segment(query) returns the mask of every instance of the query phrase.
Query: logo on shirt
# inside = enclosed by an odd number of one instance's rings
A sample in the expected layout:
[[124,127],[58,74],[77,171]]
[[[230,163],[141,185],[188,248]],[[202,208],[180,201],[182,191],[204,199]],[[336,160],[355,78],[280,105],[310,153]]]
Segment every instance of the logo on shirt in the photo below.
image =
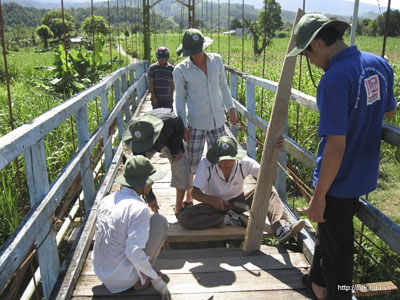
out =
[[135,131],[134,134],[136,138],[140,138],[141,136],[141,132],[139,131]]
[[192,37],[194,41],[195,41],[199,40],[199,36],[196,34],[195,33]]
[[374,75],[364,80],[364,84],[366,89],[367,99],[367,105],[372,105],[375,101],[379,101],[380,99],[380,84],[379,79],[377,75]]
[[235,180],[233,184],[234,186],[240,184],[236,181]]
[[226,143],[223,143],[222,146],[223,150],[227,150],[229,147],[230,146]]

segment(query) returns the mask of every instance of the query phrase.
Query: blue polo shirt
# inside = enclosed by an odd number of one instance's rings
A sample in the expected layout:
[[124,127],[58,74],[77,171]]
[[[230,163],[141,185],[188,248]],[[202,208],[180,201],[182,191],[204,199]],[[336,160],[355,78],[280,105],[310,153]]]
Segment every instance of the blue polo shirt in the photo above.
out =
[[377,185],[383,117],[385,112],[393,111],[396,104],[393,89],[393,71],[389,63],[385,60],[372,54],[359,51],[355,45],[340,52],[332,58],[322,77],[317,90],[317,103],[320,114],[320,120],[318,134],[321,138],[318,151],[317,166],[314,172],[314,187],[319,177],[322,158],[328,135],[346,135],[346,147],[341,165],[338,173],[328,192],[331,196],[345,198],[359,197],[376,189]]

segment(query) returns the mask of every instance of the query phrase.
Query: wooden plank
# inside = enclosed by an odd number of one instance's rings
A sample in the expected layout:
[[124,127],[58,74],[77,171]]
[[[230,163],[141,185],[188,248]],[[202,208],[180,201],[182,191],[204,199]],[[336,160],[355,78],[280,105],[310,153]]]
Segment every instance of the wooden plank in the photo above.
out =
[[[192,242],[209,241],[232,240],[240,240],[244,238],[246,232],[246,228],[241,226],[236,227],[232,226],[225,226],[221,228],[212,228],[201,230],[190,230],[184,229],[181,225],[177,224],[170,224],[167,233],[168,238],[168,242]],[[275,235],[264,233],[262,237],[272,237]]]
[[[208,273],[206,272],[201,272],[203,267],[199,266],[191,270],[191,274],[167,274],[169,291],[173,294],[200,293],[233,292],[250,291],[269,291],[303,289],[303,285],[301,281],[302,270],[294,269],[263,270],[260,272],[254,273],[250,271],[224,271]],[[90,275],[88,276],[82,276],[76,287],[73,296],[110,296],[110,293],[96,276]],[[138,292],[131,290],[122,293],[126,296],[155,294],[156,292],[152,287]]]
[[[260,291],[230,292],[201,293],[194,294],[192,293],[180,294],[172,294],[174,300],[230,300],[234,299],[247,300],[264,300],[268,299],[281,300],[299,300],[310,299],[310,297],[306,290],[301,290]],[[160,296],[156,294],[151,295],[134,295],[134,300],[159,300]],[[93,300],[106,299],[103,297],[92,296],[88,297],[73,297],[72,300]],[[124,295],[115,295],[111,296],[107,296],[107,300],[118,300],[123,299]]]
[[[176,259],[157,259],[157,260],[153,268],[161,270],[164,274],[181,273],[191,273],[191,270],[201,266],[201,273],[218,272],[222,270],[229,271],[244,271],[248,270],[253,272],[265,270],[301,268],[308,268],[311,266],[304,257],[303,253],[292,253],[290,254],[283,254],[263,255],[226,257],[189,259],[176,256]],[[92,262],[89,256],[81,273],[81,275],[95,275]]]
[[[296,62],[296,57],[285,57],[284,63],[277,90],[274,104],[264,144],[264,147],[258,176],[258,180],[251,209],[251,213],[244,243],[244,249],[249,250],[254,250],[259,248],[261,243],[263,227],[265,223],[266,216],[269,200],[265,195],[271,195],[273,181],[276,175],[278,152],[275,147],[275,143],[279,136],[283,134],[285,123],[285,117],[287,114],[292,81]],[[298,9],[294,24],[295,25],[304,13],[302,10]],[[294,39],[292,30],[292,35],[288,47],[287,54],[294,46]]]

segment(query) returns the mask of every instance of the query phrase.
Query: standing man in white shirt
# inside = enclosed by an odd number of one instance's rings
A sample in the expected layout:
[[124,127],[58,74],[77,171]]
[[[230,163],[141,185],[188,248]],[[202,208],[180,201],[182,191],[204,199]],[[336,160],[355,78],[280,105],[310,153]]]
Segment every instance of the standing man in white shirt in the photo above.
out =
[[236,110],[227,84],[223,62],[221,56],[215,53],[205,53],[204,50],[214,41],[205,36],[197,29],[188,29],[183,36],[182,43],[176,51],[179,56],[188,56],[186,59],[177,65],[173,72],[175,88],[175,100],[177,113],[184,123],[185,129],[185,133],[184,137],[188,144],[188,154],[192,180],[202,156],[205,140],[207,140],[208,150],[213,146],[219,137],[226,135],[224,128],[225,118],[225,113],[224,108],[229,112],[230,122],[233,127],[237,122]]
[[166,175],[166,171],[156,170],[149,160],[143,156],[139,155],[127,159],[123,174],[114,180],[124,186],[120,191],[109,195],[103,199],[99,206],[96,224],[95,240],[92,259],[95,273],[111,293],[118,293],[131,288],[138,290],[144,289],[151,282],[155,289],[161,293],[163,299],[167,300],[171,297],[166,284],[152,267],[156,260],[166,237],[168,222],[165,217],[155,214],[151,216],[147,205],[140,197],[148,194],[154,181],[162,178]]
[[[232,137],[224,136],[217,140],[216,144],[208,151],[206,157],[200,163],[197,170],[194,182],[192,197],[202,203],[182,209],[178,216],[178,220],[181,225],[188,229],[203,229],[215,227],[220,227],[225,225],[240,226],[245,225],[242,220],[239,214],[249,209],[252,203],[252,194],[245,196],[243,187],[245,179],[249,174],[257,178],[260,166],[257,161],[246,156],[245,151],[238,149],[236,142]],[[284,243],[289,240],[304,227],[304,220],[299,220],[293,224],[289,223],[283,218],[284,212],[284,208],[282,202],[276,194],[272,192],[269,204],[267,215],[272,228],[279,243]],[[280,139],[277,144],[278,149],[283,149],[283,140]]]

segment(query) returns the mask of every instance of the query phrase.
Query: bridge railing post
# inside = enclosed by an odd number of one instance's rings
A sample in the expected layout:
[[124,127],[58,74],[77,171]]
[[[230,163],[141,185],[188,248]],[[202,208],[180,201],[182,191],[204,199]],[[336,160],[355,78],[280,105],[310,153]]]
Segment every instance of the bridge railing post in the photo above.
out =
[[[250,78],[246,77],[248,76],[243,76],[246,82],[245,81],[246,93],[246,108],[248,112],[254,116],[256,116],[256,112],[255,109],[256,105],[255,96],[255,85]],[[256,126],[251,121],[247,119],[246,121],[247,131],[247,152],[248,156],[254,159],[256,159]]]
[[[143,96],[144,96],[146,89],[146,85],[145,81],[142,81],[137,90],[137,102],[139,103]],[[145,72],[145,67],[143,63],[141,63],[136,65],[136,81],[140,80],[142,76]]]
[[[36,237],[35,241],[38,253],[39,264],[42,280],[42,286],[44,298],[48,299],[57,279],[60,269],[60,264],[57,247],[56,238],[56,234],[53,228],[50,220],[44,224],[44,225],[39,233]],[[27,180],[31,205],[33,206],[42,201],[42,200],[49,190],[49,185],[45,149],[44,141],[42,137],[37,143],[25,150],[24,154],[27,177]]]
[[[121,77],[122,90],[122,94],[124,94],[128,87],[127,86],[127,77],[125,72]],[[125,114],[126,122],[129,122],[130,118],[130,111],[129,106],[129,102],[128,100],[124,106],[124,110]]]
[[[138,102],[137,97],[136,99],[137,93],[137,89],[135,89],[131,96],[131,107],[132,115],[136,109]],[[136,81],[134,75],[134,69],[132,68],[129,72],[129,85],[132,86],[135,82]]]
[[[237,75],[233,73],[230,73],[230,86],[231,94],[232,98],[233,98],[237,100]],[[235,138],[237,138],[238,128],[238,126],[236,125],[232,127],[231,130]]]
[[[95,188],[93,175],[93,171],[91,168],[91,157],[89,154],[88,157],[82,161],[81,170],[82,186],[84,194],[84,200],[85,210],[87,214],[90,210],[94,201],[95,193]],[[78,110],[76,114],[76,123],[78,139],[78,147],[80,151],[83,148],[89,140],[90,136],[88,120],[88,112],[87,105]]]
[[[119,78],[114,81],[113,86],[114,87],[115,103],[117,104],[121,98],[121,95]],[[123,120],[122,111],[120,111],[117,116],[117,123],[119,131],[119,139],[122,140],[122,136],[124,128]]]
[[[112,160],[112,144],[110,140],[109,142],[109,128],[105,128],[103,132],[103,141],[105,160],[105,168],[107,171],[111,164]],[[107,98],[109,90],[107,87],[101,94],[101,103],[102,121],[106,120],[108,118],[109,114],[107,102]]]

